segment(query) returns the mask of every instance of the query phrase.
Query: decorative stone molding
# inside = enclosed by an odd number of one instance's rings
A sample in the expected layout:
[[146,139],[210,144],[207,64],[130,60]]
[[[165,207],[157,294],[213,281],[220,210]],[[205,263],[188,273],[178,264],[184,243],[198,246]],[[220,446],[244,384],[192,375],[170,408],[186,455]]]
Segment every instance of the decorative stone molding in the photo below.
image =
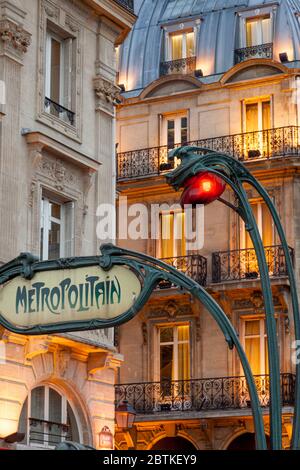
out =
[[49,349],[49,341],[47,341],[43,338],[35,337],[30,337],[25,348],[25,359],[26,361],[30,361],[35,357],[39,355],[48,353]]
[[75,174],[68,169],[66,167],[62,160],[57,159],[53,160],[44,157],[39,164],[37,170],[38,171],[46,175],[53,180],[55,188],[60,191],[63,191],[66,185],[76,186],[78,182]]
[[112,352],[104,351],[103,352],[91,353],[88,356],[87,367],[87,371],[89,378],[98,371],[100,371],[108,368],[117,369],[120,365],[121,360],[119,355]]
[[16,58],[20,60],[22,59],[24,53],[26,53],[31,43],[31,34],[14,22],[8,19],[2,19],[0,22],[0,33],[1,47],[0,52],[5,53],[12,54]]
[[96,77],[93,82],[96,95],[98,99],[98,104],[97,102],[96,110],[101,109],[101,110],[110,114],[114,114],[114,106],[120,103],[120,88],[109,81],[101,77]]
[[59,348],[56,353],[55,358],[55,367],[57,375],[61,376],[62,377],[64,376],[68,368],[71,359],[72,351],[70,348],[65,348],[61,349]]
[[145,322],[143,322],[141,326],[143,339],[143,345],[147,345],[148,341],[148,334],[147,323]]
[[148,318],[167,317],[171,322],[174,318],[182,316],[189,315],[192,313],[191,309],[189,305],[178,305],[175,301],[171,300],[162,306],[155,306],[151,307],[148,311]]

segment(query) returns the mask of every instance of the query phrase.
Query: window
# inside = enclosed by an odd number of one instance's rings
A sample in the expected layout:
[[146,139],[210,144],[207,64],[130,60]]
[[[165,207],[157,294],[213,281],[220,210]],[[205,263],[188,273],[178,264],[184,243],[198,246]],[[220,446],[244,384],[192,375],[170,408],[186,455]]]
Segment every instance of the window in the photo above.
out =
[[244,340],[244,345],[246,354],[251,367],[253,375],[263,375],[269,373],[268,360],[267,337],[266,332],[265,319],[248,319],[244,320],[242,325],[243,329],[242,336]]
[[160,214],[160,233],[159,258],[171,258],[181,256],[186,256],[185,234],[185,225],[184,212],[178,212],[164,213]]
[[[274,242],[274,228],[272,218],[269,212],[267,205],[263,202],[258,202],[256,203],[252,203],[251,205],[258,227],[264,246],[267,247],[272,246]],[[241,248],[252,249],[253,245],[249,233],[245,229],[244,223],[242,221],[241,226]]]
[[271,128],[271,102],[269,98],[268,98],[253,102],[245,102],[245,132],[250,132],[266,130]]
[[160,382],[168,381],[185,380],[190,380],[190,330],[189,325],[178,325],[174,326],[163,326],[159,328],[159,346],[160,368]]
[[272,24],[270,15],[260,17],[248,18],[246,20],[246,47],[251,47],[260,45],[264,44],[268,44],[272,42],[272,33],[271,24]]
[[45,111],[58,118],[74,126],[75,113],[74,112],[74,83],[75,39],[69,37],[65,38],[48,29],[46,38],[45,91]]
[[74,202],[69,202],[63,203],[58,200],[44,196],[41,202],[41,224],[40,247],[40,256],[42,260],[53,259],[64,257],[72,256],[74,251]]
[[20,417],[19,426],[19,432],[25,433],[25,441],[27,445],[55,447],[59,443],[66,440],[70,440],[80,442],[80,434],[78,425],[78,421],[72,407],[66,397],[51,387],[47,386],[39,386],[31,391],[29,396],[24,403]]
[[181,145],[186,145],[188,142],[188,119],[186,115],[181,115],[177,116],[163,117],[162,132],[162,141],[161,145],[167,145],[169,151],[176,146]]
[[176,60],[183,59],[195,56],[195,34],[193,30],[188,30],[186,31],[182,31],[169,34],[169,56],[166,60]]
[[243,139],[245,148],[244,151],[246,158],[268,157],[272,151],[272,143],[266,130],[272,128],[271,101],[269,97],[253,101],[254,100],[244,101],[244,122],[243,127],[246,134]]

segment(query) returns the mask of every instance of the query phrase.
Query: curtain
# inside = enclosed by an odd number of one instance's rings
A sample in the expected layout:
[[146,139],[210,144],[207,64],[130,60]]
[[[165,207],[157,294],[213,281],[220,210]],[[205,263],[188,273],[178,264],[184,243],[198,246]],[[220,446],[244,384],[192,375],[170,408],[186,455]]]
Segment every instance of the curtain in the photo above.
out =
[[261,370],[260,363],[261,359],[260,342],[260,321],[245,321],[245,351],[253,374],[257,375],[261,374]]
[[261,28],[260,21],[251,19],[246,21],[246,47],[256,46],[261,44]]
[[179,344],[178,345],[178,380],[190,380],[190,356],[189,333],[189,325],[183,325],[178,327],[178,340]]
[[172,53],[172,60],[174,60],[181,59],[182,57],[183,36],[182,34],[181,34],[171,35]]
[[182,213],[175,213],[174,216],[174,235],[176,247],[176,251],[175,255],[178,256],[185,256],[186,254],[185,233],[185,221],[184,212],[180,212]]
[[161,258],[170,258],[174,256],[174,214],[162,214],[161,217]]
[[249,104],[246,104],[246,132],[253,132],[258,130],[258,103]]
[[262,43],[264,44],[271,43],[272,41],[271,21],[271,20],[270,16],[266,18],[263,18],[261,21],[262,33]]
[[189,57],[193,57],[195,54],[194,37],[194,32],[188,32],[190,33],[186,33],[186,56]]

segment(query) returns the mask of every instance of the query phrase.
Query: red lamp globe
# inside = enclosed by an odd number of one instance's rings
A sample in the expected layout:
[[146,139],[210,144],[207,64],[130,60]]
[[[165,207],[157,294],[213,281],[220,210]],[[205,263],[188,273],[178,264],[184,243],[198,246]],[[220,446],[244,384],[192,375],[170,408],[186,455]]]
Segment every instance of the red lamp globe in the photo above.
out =
[[185,205],[208,204],[214,201],[220,197],[225,190],[226,184],[221,178],[212,173],[208,172],[202,172],[186,180],[184,184],[184,190],[181,196],[180,204],[183,208]]

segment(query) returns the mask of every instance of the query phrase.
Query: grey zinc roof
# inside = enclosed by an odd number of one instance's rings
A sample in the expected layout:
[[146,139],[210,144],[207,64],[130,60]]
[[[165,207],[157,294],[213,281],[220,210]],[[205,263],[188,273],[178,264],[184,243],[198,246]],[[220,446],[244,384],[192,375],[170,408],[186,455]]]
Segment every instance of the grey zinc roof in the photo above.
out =
[[203,20],[200,29],[200,33],[197,39],[197,53],[200,63],[207,61],[213,62],[211,73],[218,74],[225,72],[234,65],[234,51],[236,42],[237,22],[236,12],[241,9],[272,4],[278,4],[275,22],[275,31],[274,44],[292,44],[294,60],[300,60],[300,21],[296,14],[300,12],[300,0],[191,0],[134,0],[135,12],[138,18],[134,27],[122,47],[120,67],[120,82],[125,84],[127,90],[143,89],[153,81],[159,78],[159,67],[161,58],[163,31],[161,25],[166,23],[200,16]]

